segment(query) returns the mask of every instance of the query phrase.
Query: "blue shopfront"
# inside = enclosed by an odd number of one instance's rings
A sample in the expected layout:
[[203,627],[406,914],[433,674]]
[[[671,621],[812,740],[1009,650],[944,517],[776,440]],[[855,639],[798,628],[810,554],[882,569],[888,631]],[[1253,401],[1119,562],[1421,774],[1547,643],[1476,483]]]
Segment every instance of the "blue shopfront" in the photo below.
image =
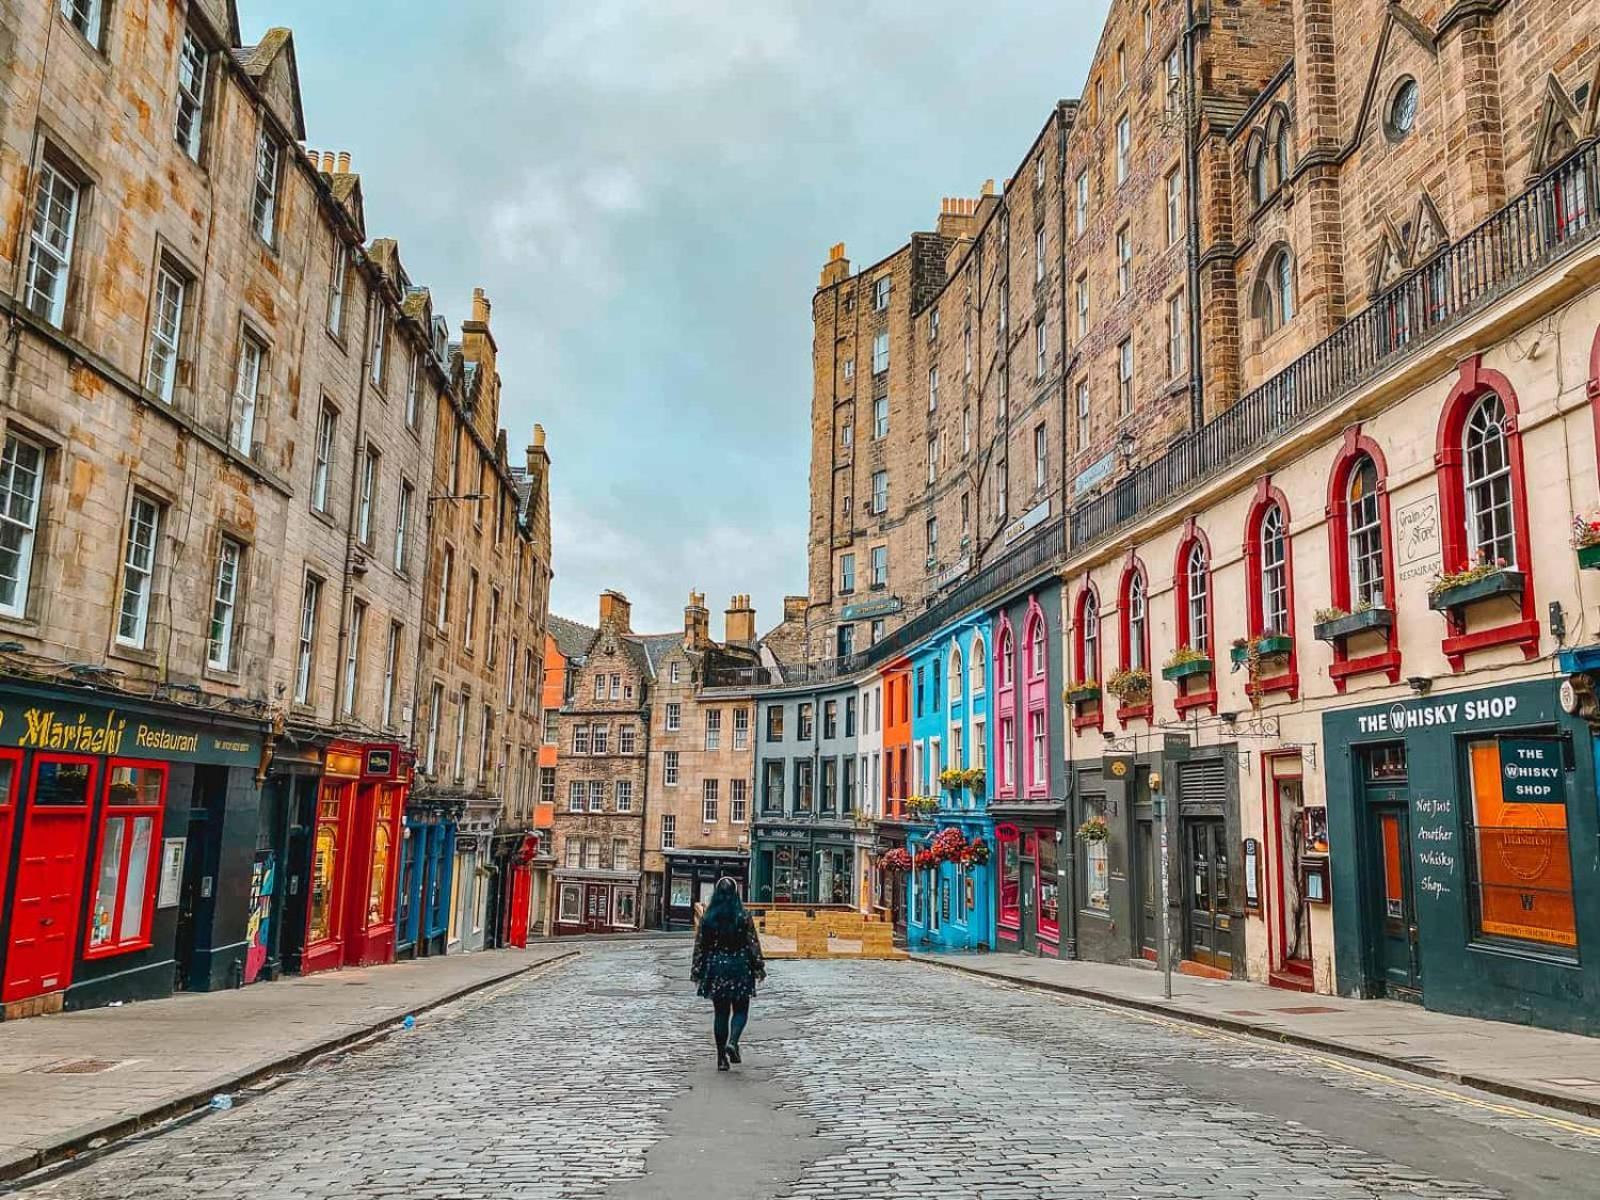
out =
[[400,875],[397,889],[396,934],[396,958],[414,958],[445,953],[446,946],[458,824],[462,803],[424,800],[408,805],[404,818]]
[[911,653],[912,705],[913,823],[907,827],[907,847],[914,861],[908,878],[907,937],[913,947],[942,950],[987,950],[995,946],[995,887],[991,877],[995,830],[987,808],[988,718],[991,655],[987,621],[977,615],[942,630]]

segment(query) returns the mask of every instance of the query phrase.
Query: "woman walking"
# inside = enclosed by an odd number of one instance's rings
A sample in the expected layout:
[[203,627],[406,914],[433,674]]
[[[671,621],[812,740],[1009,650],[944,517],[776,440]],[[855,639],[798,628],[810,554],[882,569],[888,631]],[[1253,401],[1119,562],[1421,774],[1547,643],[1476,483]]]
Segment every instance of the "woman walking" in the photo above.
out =
[[740,899],[737,882],[727,876],[719,880],[697,928],[690,979],[698,985],[698,995],[711,999],[714,1005],[714,1030],[719,1072],[741,1061],[739,1041],[747,1023],[749,1003],[757,982],[765,979],[764,961],[755,924]]

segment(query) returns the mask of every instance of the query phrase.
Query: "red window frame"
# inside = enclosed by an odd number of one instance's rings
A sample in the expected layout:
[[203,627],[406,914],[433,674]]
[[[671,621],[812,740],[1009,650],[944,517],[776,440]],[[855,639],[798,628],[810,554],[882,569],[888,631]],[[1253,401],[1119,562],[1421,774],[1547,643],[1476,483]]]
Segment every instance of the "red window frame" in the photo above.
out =
[[[102,800],[88,863],[89,878],[83,959],[102,959],[149,948],[153,942],[153,917],[159,882],[162,827],[169,785],[169,763],[125,758],[111,758],[101,775]],[[101,858],[109,825],[114,819],[125,822],[117,875],[117,888],[109,918],[110,939],[95,946],[94,941]],[[149,817],[152,825],[145,872],[144,895],[138,899],[143,908],[139,936],[124,939],[120,934],[128,895],[126,885],[132,861],[133,843],[132,831],[138,818]],[[156,801],[131,804],[114,804],[112,797],[112,779],[119,768],[154,773],[159,781]]]
[[[1074,643],[1073,651],[1079,681],[1093,681],[1103,686],[1104,681],[1101,676],[1101,650],[1103,643],[1103,622],[1101,622],[1098,590],[1092,580],[1086,582],[1079,592],[1074,605],[1073,633]],[[1103,699],[1085,704],[1081,712],[1074,712],[1072,720],[1074,731],[1100,728],[1102,721]],[[1094,662],[1089,662],[1086,636],[1086,606],[1092,597],[1095,603],[1098,633],[1095,643]]]
[[[1136,556],[1130,555],[1121,575],[1118,592],[1119,668],[1129,670],[1132,664],[1131,587],[1136,578],[1143,583],[1145,602],[1145,618],[1141,639],[1142,660],[1153,679],[1150,633],[1151,613],[1148,575],[1142,563]],[[1125,725],[1136,719],[1149,720],[1153,713],[1153,682],[1150,697],[1145,703],[1131,705],[1119,702],[1117,713],[1119,723]]]
[[1063,902],[1059,874],[1052,874],[1056,887],[1056,918],[1053,922],[1046,919],[1043,898],[1046,873],[1043,867],[1043,857],[1040,848],[1048,843],[1056,853],[1056,870],[1059,870],[1060,848],[1054,841],[1054,831],[1030,831],[1028,840],[1035,865],[1035,911],[1037,915],[1037,934],[1044,941],[1060,943],[1060,913]]
[[[997,920],[1001,929],[1013,931],[1012,941],[1021,924],[1021,893],[1020,888],[1022,847],[1018,827],[1008,824],[1003,824],[996,827],[996,843],[997,853],[996,870],[997,892]],[[1017,876],[1015,882],[1010,885],[1012,890],[1010,902],[1007,902],[1006,853],[1008,846],[1014,848],[1017,859]]]
[[1391,517],[1391,499],[1387,487],[1387,465],[1382,449],[1373,439],[1362,434],[1359,425],[1348,428],[1329,475],[1328,496],[1325,512],[1329,537],[1330,599],[1333,606],[1349,611],[1351,604],[1349,541],[1349,490],[1351,475],[1363,457],[1372,460],[1377,476],[1377,496],[1387,603],[1395,622],[1387,629],[1384,650],[1352,659],[1343,640],[1333,643],[1330,676],[1340,694],[1345,691],[1350,677],[1370,673],[1385,673],[1390,683],[1398,683],[1401,672],[1401,644],[1399,639],[1397,593],[1398,585]]
[[1247,637],[1253,639],[1263,632],[1265,624],[1261,588],[1263,569],[1261,538],[1262,525],[1268,512],[1276,505],[1281,515],[1284,531],[1284,559],[1286,602],[1286,628],[1282,632],[1292,640],[1286,669],[1278,675],[1253,681],[1257,694],[1286,693],[1291,700],[1298,698],[1298,640],[1296,636],[1296,605],[1292,515],[1283,491],[1272,486],[1270,475],[1258,479],[1255,495],[1245,523],[1243,554],[1246,566]]
[[1504,374],[1483,368],[1481,354],[1460,363],[1459,378],[1442,407],[1437,433],[1435,460],[1441,508],[1443,570],[1447,573],[1466,569],[1468,562],[1463,440],[1466,420],[1476,403],[1491,391],[1499,397],[1506,414],[1505,430],[1512,489],[1513,531],[1518,567],[1523,573],[1524,583],[1519,618],[1499,626],[1469,632],[1454,616],[1448,618],[1442,648],[1454,672],[1462,672],[1467,652],[1503,645],[1519,645],[1528,661],[1539,653],[1540,626],[1536,605],[1523,450],[1516,393]]
[[7,871],[11,857],[13,836],[22,774],[22,751],[15,749],[0,749],[0,762],[10,762],[12,770],[10,789],[0,790],[0,906],[3,906],[8,878]]
[[[1208,537],[1190,516],[1178,546],[1174,564],[1175,627],[1178,647],[1190,646],[1192,642],[1188,561],[1192,550],[1197,544],[1205,554],[1205,567],[1208,627],[1206,645],[1193,647],[1212,658],[1213,670],[1204,677],[1205,686],[1187,691],[1188,680],[1179,680],[1175,708],[1180,715],[1196,710],[1215,711],[1217,703],[1215,660],[1217,641],[1215,595],[1212,566],[1213,557]],[[1199,675],[1190,678],[1199,681]]]

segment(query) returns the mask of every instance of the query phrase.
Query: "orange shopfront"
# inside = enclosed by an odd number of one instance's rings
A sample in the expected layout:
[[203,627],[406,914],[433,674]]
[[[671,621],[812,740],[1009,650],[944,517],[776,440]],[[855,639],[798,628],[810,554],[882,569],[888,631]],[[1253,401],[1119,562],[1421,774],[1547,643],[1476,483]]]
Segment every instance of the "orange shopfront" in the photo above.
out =
[[402,817],[411,779],[411,761],[398,745],[335,742],[326,751],[311,834],[304,952],[300,959],[301,973],[393,961],[395,950],[395,891]]

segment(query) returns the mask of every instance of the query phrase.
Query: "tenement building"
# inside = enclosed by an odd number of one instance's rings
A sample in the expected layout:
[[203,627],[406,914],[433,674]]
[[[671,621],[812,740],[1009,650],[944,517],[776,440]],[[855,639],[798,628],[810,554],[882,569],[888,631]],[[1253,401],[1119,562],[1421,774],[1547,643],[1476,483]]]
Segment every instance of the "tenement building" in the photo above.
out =
[[649,881],[648,910],[651,924],[667,928],[692,928],[695,905],[707,902],[719,878],[733,877],[744,890],[748,885],[752,807],[750,791],[754,758],[754,690],[772,680],[756,635],[756,614],[747,595],[735,595],[725,613],[724,642],[712,640],[703,593],[691,593],[684,611],[684,635],[655,661],[650,716],[645,872]]
[[[1115,0],[1083,90],[999,194],[947,206],[939,230],[856,275],[837,254],[812,305],[816,325],[810,634],[819,673],[880,680],[886,696],[884,818],[878,827],[873,889],[930,944],[946,944],[974,862],[936,838],[943,824],[993,835],[993,945],[1107,961],[1169,958],[1186,970],[1348,995],[1408,997],[1438,1009],[1598,1033],[1600,892],[1594,741],[1600,505],[1600,32],[1590,7],[1554,0],[1480,3],[1291,0],[1236,6]],[[1007,242],[1008,412],[1044,429],[1041,499],[1027,489],[1028,438],[996,433],[999,403],[966,390],[967,270],[981,296],[989,237]],[[993,487],[972,489],[972,557],[947,555],[943,416],[973,395],[973,459],[1008,463],[1002,506]],[[978,714],[969,630],[985,638],[986,804],[950,768],[958,717],[967,754]],[[974,377],[992,371],[999,311],[971,322]],[[1023,275],[1066,288],[1064,304],[1019,287]],[[964,353],[936,364],[928,347],[954,336]],[[950,673],[956,647],[969,662],[960,691]],[[1160,876],[1162,833],[1172,846],[1170,875]],[[1025,203],[1043,192],[1043,226]],[[1052,204],[1066,214],[1052,244]]]
[[[246,46],[231,2],[200,0],[167,6],[0,3],[0,189],[7,362],[0,377],[5,501],[0,562],[0,1016],[271,980],[280,973],[387,960],[420,937],[418,915],[448,906],[421,886],[417,854],[430,842],[411,828],[424,588],[439,438],[434,411],[498,392],[470,382],[467,363],[485,363],[469,322],[465,352],[455,352],[392,242],[369,238],[363,183],[346,155],[307,151],[292,36],[281,28]],[[503,619],[533,656],[516,683],[539,670],[549,558],[544,485],[510,489],[505,518],[527,550],[521,609],[508,599]],[[537,694],[523,727],[496,726],[499,766],[537,748]],[[497,713],[508,685],[503,656],[493,694]],[[494,421],[492,401],[478,400],[480,424]],[[512,588],[509,565],[485,585]]]

